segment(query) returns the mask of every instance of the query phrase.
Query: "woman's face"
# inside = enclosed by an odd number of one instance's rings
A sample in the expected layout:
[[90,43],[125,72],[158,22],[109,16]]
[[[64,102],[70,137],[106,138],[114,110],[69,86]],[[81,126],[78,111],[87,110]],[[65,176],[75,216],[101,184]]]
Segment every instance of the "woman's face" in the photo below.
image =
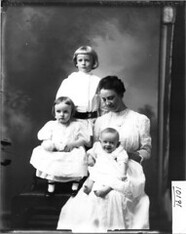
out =
[[115,112],[120,111],[121,103],[122,103],[122,99],[114,90],[106,89],[102,89],[101,88],[100,93],[101,101],[102,99],[104,105],[108,111],[110,111]]

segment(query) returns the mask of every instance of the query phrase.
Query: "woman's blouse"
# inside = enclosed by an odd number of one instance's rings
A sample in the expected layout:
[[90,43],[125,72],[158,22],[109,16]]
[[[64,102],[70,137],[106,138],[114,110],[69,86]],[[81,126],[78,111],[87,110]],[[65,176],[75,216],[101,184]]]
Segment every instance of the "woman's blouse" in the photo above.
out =
[[97,95],[96,94],[97,87],[100,80],[100,78],[90,73],[84,73],[80,71],[76,72],[73,72],[68,78],[63,81],[62,82],[57,92],[56,98],[60,97],[61,96],[67,96],[72,99],[72,100],[77,108],[78,113],[79,112],[90,112],[97,111],[99,104],[99,99]]
[[151,148],[150,123],[150,120],[144,115],[136,112],[127,108],[123,111],[119,112],[110,112],[98,118],[97,119],[95,123],[94,133],[95,139],[96,140],[102,130],[108,127],[112,127],[116,129],[119,133],[120,137],[120,141],[124,148],[127,152],[133,152],[137,151],[143,158],[144,159],[150,158]]

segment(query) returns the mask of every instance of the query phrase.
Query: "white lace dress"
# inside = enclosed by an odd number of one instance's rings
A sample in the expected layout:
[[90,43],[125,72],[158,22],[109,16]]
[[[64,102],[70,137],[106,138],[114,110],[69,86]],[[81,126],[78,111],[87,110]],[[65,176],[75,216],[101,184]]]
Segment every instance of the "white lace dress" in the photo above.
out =
[[[88,196],[81,189],[76,197],[69,199],[62,209],[59,217],[57,229],[70,229],[76,232],[106,232],[107,230],[124,229],[149,229],[149,198],[144,191],[145,183],[145,177],[142,166],[138,163],[130,159],[128,160],[127,180],[123,182],[124,184],[124,192],[117,191],[116,189],[111,190],[104,198],[97,197],[93,190]],[[150,125],[150,121],[146,116],[133,111],[129,109],[116,113],[110,112],[98,118],[95,124],[95,137],[99,136],[99,132],[105,128],[110,127],[116,128],[120,135],[120,141],[121,143],[127,151],[138,151],[142,156],[147,158],[150,157],[151,148]]]
[[[60,182],[65,182],[75,180],[80,180],[82,177],[87,176],[87,157],[85,149],[83,146],[76,148],[69,152],[59,151],[47,151],[41,145],[34,148],[31,157],[30,162],[36,169],[36,175],[39,177]],[[60,142],[65,146],[67,142],[72,141],[76,139],[80,136],[87,142],[91,141],[90,140],[90,136],[87,131],[84,127],[80,122],[76,121],[71,122],[70,125],[66,126],[61,124],[56,121],[48,121],[38,133],[38,139],[42,141],[45,140],[52,140],[52,142],[56,143]]]

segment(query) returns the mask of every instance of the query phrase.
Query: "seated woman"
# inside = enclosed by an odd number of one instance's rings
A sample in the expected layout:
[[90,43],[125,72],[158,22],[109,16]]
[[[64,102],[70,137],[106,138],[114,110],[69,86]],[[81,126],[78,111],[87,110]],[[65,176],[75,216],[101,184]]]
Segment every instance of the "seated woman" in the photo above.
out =
[[100,196],[92,190],[89,194],[84,193],[83,188],[78,192],[77,197],[70,198],[62,209],[59,217],[57,229],[70,229],[76,232],[106,232],[107,230],[124,229],[149,229],[149,198],[144,191],[145,183],[145,177],[141,163],[144,160],[149,159],[151,151],[150,120],[144,115],[138,113],[128,108],[123,101],[125,89],[123,82],[115,76],[107,76],[101,80],[98,86],[98,92],[108,112],[96,120],[94,132],[95,141],[97,140],[102,130],[109,127],[114,128],[119,132],[120,139],[120,143],[128,153],[129,156],[127,174],[127,179],[123,181],[123,191],[119,191],[114,188],[114,186],[110,188],[110,191],[104,196]]

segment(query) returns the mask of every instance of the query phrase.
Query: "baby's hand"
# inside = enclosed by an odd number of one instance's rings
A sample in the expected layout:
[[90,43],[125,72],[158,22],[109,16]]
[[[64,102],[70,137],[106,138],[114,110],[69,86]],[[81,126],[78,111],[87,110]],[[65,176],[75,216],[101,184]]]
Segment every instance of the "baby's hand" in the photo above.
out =
[[103,186],[101,189],[97,190],[94,191],[95,195],[99,197],[104,198],[112,189],[112,188],[107,186]]
[[95,161],[95,160],[89,153],[88,158],[88,166],[92,167],[93,165],[94,167]]
[[125,176],[122,176],[121,179],[123,181],[125,181],[127,178],[126,174]]
[[65,147],[63,143],[59,142],[56,142],[55,145],[55,149],[58,151],[64,151],[64,147]]
[[41,144],[44,149],[48,151],[54,151],[55,147],[54,143],[50,140],[44,140]]
[[111,191],[109,190],[104,189],[102,190],[98,190],[94,191],[95,195],[99,197],[103,198]]
[[67,152],[73,151],[71,150],[77,146],[75,144],[71,142],[72,143],[67,143],[65,147],[64,146],[64,151]]

